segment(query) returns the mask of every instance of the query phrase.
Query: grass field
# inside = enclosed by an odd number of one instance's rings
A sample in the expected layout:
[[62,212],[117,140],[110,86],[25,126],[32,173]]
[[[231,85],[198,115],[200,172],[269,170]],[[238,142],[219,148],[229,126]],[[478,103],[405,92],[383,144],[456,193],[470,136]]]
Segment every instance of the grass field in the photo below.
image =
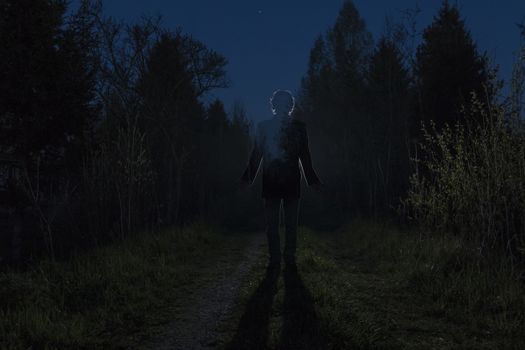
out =
[[266,274],[260,266],[252,274],[252,279],[244,285],[238,314],[234,317],[238,328],[225,348],[321,349],[525,349],[525,289],[515,272],[503,265],[480,265],[469,259],[454,240],[447,239],[424,239],[416,233],[404,233],[386,226],[367,223],[354,223],[334,233],[323,233],[302,229],[300,234],[298,272],[285,270],[278,276]]
[[[502,263],[479,263],[475,256],[450,238],[432,238],[394,229],[390,226],[357,221],[334,232],[317,232],[301,227],[299,234],[298,267],[266,272],[264,254],[257,258],[243,279],[230,317],[219,325],[215,347],[231,349],[525,349],[525,287],[519,273]],[[142,348],[152,340],[163,336],[170,321],[182,311],[196,291],[210,289],[210,281],[217,281],[229,271],[218,271],[219,266],[231,266],[234,271],[254,235],[223,233],[207,226],[194,226],[183,229],[141,234],[122,243],[100,248],[67,261],[56,263],[44,261],[24,272],[6,271],[0,273],[0,349],[45,349]],[[266,247],[258,245],[253,255]]]
[[185,293],[199,288],[213,277],[215,262],[226,247],[231,250],[233,246],[241,249],[245,241],[240,237],[226,236],[204,226],[196,226],[178,230],[168,230],[158,233],[143,233],[125,242],[97,249],[90,253],[78,256],[70,261],[58,263],[43,261],[24,273],[9,271],[0,273],[0,349],[93,348],[132,348],[148,339],[173,317],[174,309],[180,304],[185,302]]

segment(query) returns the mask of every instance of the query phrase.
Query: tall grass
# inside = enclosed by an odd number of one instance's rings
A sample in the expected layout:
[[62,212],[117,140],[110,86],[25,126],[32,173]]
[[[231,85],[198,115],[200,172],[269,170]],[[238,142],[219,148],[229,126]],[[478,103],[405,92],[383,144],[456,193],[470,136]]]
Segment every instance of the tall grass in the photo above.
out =
[[205,226],[195,226],[187,228],[154,233],[136,235],[122,243],[103,247],[63,262],[42,261],[25,272],[7,271],[0,272],[0,349],[89,348],[102,348],[124,346],[131,335],[171,317],[162,314],[162,310],[169,314],[169,308],[185,299],[181,290],[196,281],[196,265],[215,259],[223,244],[215,232]]
[[[303,277],[315,300],[322,327],[330,337],[334,348],[382,349],[522,349],[525,345],[522,335],[525,330],[525,287],[522,282],[517,280],[508,260],[502,260],[497,264],[476,264],[476,257],[465,253],[466,248],[460,238],[447,235],[418,235],[416,231],[399,230],[387,223],[355,221],[340,229],[336,235],[320,234],[303,230],[299,263]],[[465,261],[465,257],[470,257],[471,261]]]
[[425,156],[417,160],[418,170],[410,179],[410,188],[407,201],[412,211],[413,218],[432,231],[455,235],[461,243],[475,250],[480,257],[503,256],[510,258],[513,262],[524,261],[525,255],[525,175],[525,133],[520,119],[510,115],[503,105],[486,103],[482,104],[477,96],[473,94],[471,107],[465,111],[465,123],[437,130],[433,124],[423,128],[425,138],[421,145]]

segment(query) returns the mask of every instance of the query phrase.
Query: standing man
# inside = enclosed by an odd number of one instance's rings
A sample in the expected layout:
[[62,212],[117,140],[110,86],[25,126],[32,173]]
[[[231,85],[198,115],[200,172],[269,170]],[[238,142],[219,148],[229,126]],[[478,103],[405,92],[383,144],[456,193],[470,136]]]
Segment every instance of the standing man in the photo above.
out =
[[279,231],[279,224],[281,200],[283,204],[285,221],[285,237],[284,260],[287,265],[295,266],[298,215],[300,192],[301,165],[308,185],[318,191],[323,185],[313,168],[311,160],[305,123],[292,117],[295,101],[291,93],[287,90],[276,90],[270,100],[273,118],[262,121],[257,125],[254,145],[248,165],[241,178],[241,183],[244,187],[253,184],[261,164],[263,173],[262,197],[264,201],[266,228],[269,250],[269,267],[274,268],[280,266],[281,258]]

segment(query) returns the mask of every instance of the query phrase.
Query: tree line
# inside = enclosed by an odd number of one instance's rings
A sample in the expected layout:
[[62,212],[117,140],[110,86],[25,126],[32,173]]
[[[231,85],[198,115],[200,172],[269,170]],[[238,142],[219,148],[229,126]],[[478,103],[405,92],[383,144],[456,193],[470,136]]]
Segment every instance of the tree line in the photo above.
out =
[[[523,48],[518,54],[506,95],[502,94],[504,82],[497,78],[497,68],[492,66],[486,54],[479,51],[457,7],[444,0],[432,21],[423,31],[418,42],[415,22],[419,10],[406,11],[399,21],[386,20],[384,34],[375,43],[352,0],[345,2],[333,26],[316,40],[311,50],[308,69],[301,86],[300,115],[309,125],[312,155],[327,186],[324,196],[307,196],[305,210],[321,214],[325,221],[317,224],[336,226],[350,218],[390,218],[400,222],[420,225],[418,230],[430,238],[441,235],[451,235],[459,242],[461,259],[493,261],[505,257],[515,264],[525,262],[525,181],[523,107],[525,52]],[[524,40],[523,26],[517,25]]]
[[[2,218],[6,227],[2,259],[36,256],[46,251],[51,256],[66,254],[81,247],[124,238],[133,232],[201,220],[231,224],[234,217],[249,211],[248,198],[235,191],[235,179],[239,177],[249,150],[249,121],[241,103],[227,113],[221,100],[207,102],[211,90],[228,87],[227,59],[180,29],[173,31],[164,28],[159,18],[144,17],[137,23],[129,24],[103,16],[101,1],[83,0],[75,11],[68,9],[68,2],[60,0],[1,1],[0,8],[0,82],[0,152],[3,164],[3,186],[10,215]],[[227,203],[239,203],[235,208]]]
[[[228,87],[227,59],[184,31],[166,29],[159,18],[145,17],[136,23],[121,22],[103,15],[101,1],[83,0],[74,12],[64,0],[5,0],[0,3],[0,155],[3,204],[2,224],[10,229],[3,232],[2,260],[34,257],[46,252],[51,256],[67,254],[83,247],[125,238],[131,233],[197,221],[208,221],[224,226],[256,227],[261,221],[258,189],[242,193],[236,184],[249,157],[251,123],[241,103],[228,112],[220,100],[208,102],[211,91]],[[458,197],[429,195],[443,191],[443,174],[457,174],[450,171],[436,172],[437,166],[447,153],[453,158],[460,153],[449,134],[447,147],[433,141],[463,126],[503,125],[503,130],[519,130],[509,126],[511,114],[518,121],[523,85],[519,68],[514,76],[514,94],[503,100],[500,95],[501,83],[485,54],[480,53],[457,7],[445,0],[419,40],[416,25],[418,10],[406,10],[399,20],[386,19],[383,35],[374,41],[352,0],[344,2],[333,26],[314,41],[299,92],[294,116],[307,122],[313,162],[326,186],[322,194],[305,193],[301,211],[302,222],[331,228],[355,217],[425,219],[429,227],[440,221],[459,232],[472,202],[465,202],[460,211],[456,205]],[[517,208],[512,223],[507,219],[505,238],[523,234]],[[467,161],[476,169],[481,158],[475,155]],[[447,193],[463,193],[452,185]],[[487,115],[502,115],[502,123]],[[439,202],[441,211],[429,210]],[[462,181],[448,181],[462,188]],[[509,141],[507,150],[518,146]],[[490,237],[502,236],[491,231]]]
[[375,42],[352,1],[345,1],[333,26],[316,40],[310,52],[308,70],[302,81],[300,92],[301,116],[310,126],[312,154],[328,184],[326,194],[320,200],[311,198],[311,207],[319,203],[318,210],[324,210],[336,223],[349,217],[371,217],[397,216],[409,186],[409,177],[416,169],[413,159],[422,157],[419,144],[423,139],[422,125],[433,123],[439,131],[446,125],[453,126],[464,119],[461,109],[470,105],[472,91],[489,103],[495,102],[498,82],[485,54],[479,52],[457,8],[444,1],[431,24],[426,27],[419,42],[415,24],[419,10],[406,10],[398,20],[386,19],[384,33]]

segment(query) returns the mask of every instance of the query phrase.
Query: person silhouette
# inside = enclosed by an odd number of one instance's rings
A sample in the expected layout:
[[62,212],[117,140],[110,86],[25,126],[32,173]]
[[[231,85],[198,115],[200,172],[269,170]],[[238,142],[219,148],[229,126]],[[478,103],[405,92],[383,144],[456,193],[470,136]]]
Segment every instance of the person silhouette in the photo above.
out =
[[313,168],[311,158],[306,127],[305,123],[292,116],[296,101],[290,91],[278,89],[273,93],[270,102],[273,117],[257,124],[254,140],[254,145],[247,166],[241,177],[241,186],[246,187],[252,185],[262,164],[262,197],[264,201],[265,219],[269,253],[269,267],[276,267],[280,265],[282,255],[280,247],[279,226],[281,203],[283,203],[285,227],[285,237],[284,260],[287,265],[296,265],[295,257],[297,245],[297,230],[300,192],[301,166],[306,183],[315,190],[320,191],[323,184]]

